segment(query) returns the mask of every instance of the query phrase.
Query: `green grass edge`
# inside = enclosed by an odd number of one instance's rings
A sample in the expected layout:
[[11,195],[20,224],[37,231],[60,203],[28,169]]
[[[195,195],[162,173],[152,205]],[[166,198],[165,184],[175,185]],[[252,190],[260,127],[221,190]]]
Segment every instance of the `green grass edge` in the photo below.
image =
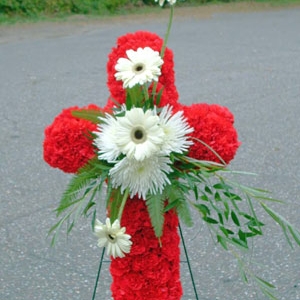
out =
[[[163,10],[159,5],[155,6],[149,6],[145,5],[139,6],[134,6],[132,5],[119,8],[113,12],[104,9],[85,14],[81,14],[68,12],[58,12],[54,14],[49,14],[43,13],[32,15],[8,15],[0,12],[0,25],[6,25],[45,22],[68,22],[84,16],[83,17],[90,20],[103,20],[118,16],[138,15],[149,14],[158,14]],[[300,5],[300,0],[222,0],[215,0],[207,2],[199,2],[199,0],[191,0],[187,3],[177,0],[176,8],[185,7],[201,7],[215,6],[217,5],[226,7],[226,5],[243,3],[256,4],[261,4],[263,8],[286,8]]]

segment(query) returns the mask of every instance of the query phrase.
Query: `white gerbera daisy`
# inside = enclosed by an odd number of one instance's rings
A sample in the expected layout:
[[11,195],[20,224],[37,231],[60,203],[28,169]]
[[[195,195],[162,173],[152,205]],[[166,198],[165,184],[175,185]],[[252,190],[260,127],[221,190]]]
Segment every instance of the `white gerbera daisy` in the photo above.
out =
[[160,66],[164,63],[158,52],[148,47],[143,48],[138,48],[137,51],[131,50],[127,50],[126,53],[128,58],[119,58],[115,67],[116,72],[115,75],[116,80],[123,80],[123,88],[131,88],[137,84],[143,85],[148,82],[158,81],[158,78],[161,74]]
[[189,146],[193,144],[193,142],[189,140],[187,134],[193,132],[193,128],[189,126],[189,125],[183,115],[183,111],[179,111],[172,116],[172,107],[166,105],[162,110],[159,116],[160,118],[160,124],[165,134],[164,141],[162,148],[162,152],[166,155],[168,155],[172,152],[178,153],[182,153],[188,150]]
[[94,232],[98,239],[98,247],[107,247],[107,255],[114,257],[112,258],[121,257],[125,257],[124,253],[129,253],[132,245],[132,241],[130,240],[131,236],[125,233],[125,227],[120,228],[120,223],[118,219],[115,220],[112,225],[110,220],[108,217],[106,220],[106,224],[102,224],[99,220],[95,220]]
[[106,118],[101,118],[102,122],[98,127],[98,131],[94,132],[97,136],[94,141],[95,146],[99,149],[98,154],[98,158],[111,162],[115,162],[117,158],[120,154],[123,154],[130,158],[134,158],[137,160],[142,160],[160,151],[162,145],[164,141],[164,133],[159,123],[160,119],[156,114],[156,110],[147,110],[145,113],[142,108],[133,108],[130,110],[125,112],[125,115],[121,117],[117,117],[106,114]]
[[115,142],[122,153],[124,154],[129,158],[133,158],[139,161],[143,160],[151,156],[159,151],[164,140],[164,133],[162,129],[159,125],[159,118],[153,110],[147,110],[145,113],[142,108],[133,108],[125,113],[125,117],[118,117],[117,119],[118,123]]
[[171,184],[167,176],[172,170],[169,165],[171,162],[169,158],[165,156],[155,155],[138,162],[136,159],[132,159],[124,158],[116,164],[110,171],[110,175],[113,188],[121,187],[122,193],[125,189],[129,188],[130,196],[133,197],[137,194],[145,200],[148,193],[155,194],[158,192],[161,193],[166,184]]
[[[157,2],[159,1],[159,5],[162,6],[164,5],[165,0],[156,0],[154,1]],[[170,5],[174,5],[176,2],[176,0],[167,0],[167,3],[168,1]]]

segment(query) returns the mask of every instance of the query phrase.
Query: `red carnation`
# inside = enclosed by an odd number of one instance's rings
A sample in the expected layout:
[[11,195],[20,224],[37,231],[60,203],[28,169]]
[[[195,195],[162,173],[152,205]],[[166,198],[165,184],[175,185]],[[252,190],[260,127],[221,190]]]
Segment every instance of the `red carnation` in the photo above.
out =
[[[125,102],[125,92],[122,81],[117,81],[114,76],[116,72],[115,67],[119,58],[123,57],[127,58],[126,51],[131,49],[135,51],[139,48],[149,47],[154,50],[160,52],[163,44],[163,40],[159,36],[154,33],[149,32],[145,31],[136,31],[138,32],[126,34],[122,36],[117,39],[117,46],[113,49],[109,55],[109,59],[107,64],[107,68],[108,78],[107,84],[111,94],[111,99],[112,99],[122,104]],[[164,62],[161,70],[162,74],[159,78],[159,82],[164,88],[165,92],[168,96],[168,99],[172,99],[172,102],[177,102],[178,98],[178,94],[175,85],[175,76],[174,69],[173,52],[167,47],[163,58]]]
[[123,258],[112,259],[110,270],[113,278],[113,282],[111,288],[113,298],[119,300],[171,300],[179,300],[182,295],[182,288],[180,280],[180,251],[179,246],[180,240],[177,229],[178,223],[178,216],[172,211],[168,211],[165,215],[165,220],[162,239],[162,248],[159,244],[158,240],[155,236],[150,220],[146,205],[144,200],[135,197],[134,199],[128,199],[125,206],[121,222],[122,226],[126,227],[126,233],[130,234],[133,244],[130,252]]
[[[95,131],[97,126],[91,122],[83,119],[77,118],[72,115],[72,111],[79,110],[81,109],[76,106],[63,110],[45,130],[45,137],[43,145],[43,153],[44,159],[51,167],[58,168],[67,173],[75,173],[91,159],[95,154],[91,139],[88,137],[90,132]],[[83,109],[100,110],[100,108],[95,105],[89,105]]]
[[149,269],[151,269],[159,264],[160,264],[160,260],[161,260],[156,253],[152,251],[152,252],[147,249],[147,253],[145,253],[142,255],[136,256],[135,260],[132,261],[132,270],[135,271],[142,271],[140,270],[146,271]]
[[[233,159],[240,144],[236,130],[233,125],[234,123],[234,116],[227,108],[216,104],[211,105],[210,104],[199,104],[193,104],[189,106],[182,106],[182,108],[190,126],[194,128],[194,132],[190,135],[208,145],[228,164]],[[216,154],[200,142],[194,139],[194,144],[190,147],[189,156],[201,160],[205,160],[217,162],[221,162]]]
[[133,261],[126,256],[122,258],[116,257],[118,258],[114,259],[115,267],[110,269],[110,272],[112,276],[120,277],[124,276],[133,269],[132,264],[133,266]]

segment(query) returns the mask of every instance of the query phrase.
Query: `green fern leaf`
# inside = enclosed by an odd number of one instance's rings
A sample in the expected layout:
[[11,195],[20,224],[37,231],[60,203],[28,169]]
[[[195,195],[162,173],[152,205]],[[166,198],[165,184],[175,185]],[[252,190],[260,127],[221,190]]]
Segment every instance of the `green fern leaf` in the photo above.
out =
[[87,165],[80,169],[76,175],[71,179],[65,191],[62,196],[59,206],[56,210],[58,216],[64,211],[71,206],[85,199],[86,195],[93,189],[97,186],[101,187],[104,181],[107,176],[107,171],[105,170],[105,166],[102,166],[100,161],[96,159],[92,159]]
[[[61,199],[59,207],[56,209],[57,213],[57,215],[59,215],[66,209],[79,201],[83,200],[85,195],[97,182],[95,179],[96,176],[91,174],[87,173],[84,172],[77,175],[72,178],[70,182]],[[86,191],[82,193],[84,187],[85,189],[86,187]]]
[[160,238],[162,235],[164,220],[164,198],[161,194],[157,194],[155,195],[151,195],[147,197],[146,204],[147,205],[149,214],[154,231],[157,238]]

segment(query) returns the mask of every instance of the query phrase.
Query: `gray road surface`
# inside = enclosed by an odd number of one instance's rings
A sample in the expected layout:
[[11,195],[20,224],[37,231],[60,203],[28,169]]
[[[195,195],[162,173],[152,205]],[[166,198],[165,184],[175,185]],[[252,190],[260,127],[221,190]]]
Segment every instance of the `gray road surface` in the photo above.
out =
[[[47,230],[55,223],[54,209],[70,177],[47,166],[42,159],[43,130],[63,108],[75,105],[83,106],[89,103],[104,104],[108,95],[105,70],[108,53],[119,35],[143,29],[153,31],[161,35],[165,32],[166,18],[132,20],[128,18],[105,22],[76,22],[69,24],[24,25],[16,29],[0,28],[0,175],[0,300],[60,300],[71,299],[86,300],[91,299],[100,253],[88,223],[82,220],[67,240],[63,233],[55,249],[49,248],[50,240],[46,238]],[[217,103],[229,107],[236,117],[236,126],[242,143],[232,168],[258,172],[259,176],[249,181],[252,185],[272,190],[274,197],[285,200],[288,205],[274,207],[300,228],[299,184],[300,178],[300,8],[284,10],[244,13],[216,13],[210,18],[204,19],[197,16],[197,10],[193,15],[179,18],[175,21],[169,45],[175,52],[176,80],[181,102],[188,104],[195,102]],[[194,228],[184,230],[200,300],[220,300],[265,299],[254,285],[247,286],[242,283],[234,259],[213,242],[206,228],[199,222]],[[255,273],[277,285],[278,299],[283,300],[300,300],[300,249],[291,250],[286,244],[282,232],[266,217],[267,228],[264,238],[257,239],[248,258],[258,263],[253,265]],[[110,281],[106,263],[102,272],[97,299],[108,300]],[[183,299],[195,299],[186,265],[182,263],[182,279],[185,292]]]

